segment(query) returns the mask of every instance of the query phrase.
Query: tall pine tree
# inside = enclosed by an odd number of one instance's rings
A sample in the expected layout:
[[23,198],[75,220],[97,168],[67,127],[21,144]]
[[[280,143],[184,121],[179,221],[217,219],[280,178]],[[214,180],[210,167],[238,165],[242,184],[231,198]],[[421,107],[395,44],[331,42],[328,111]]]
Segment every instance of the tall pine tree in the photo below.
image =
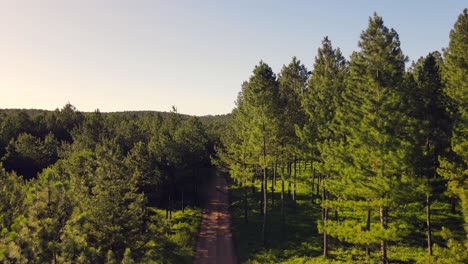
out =
[[436,170],[438,166],[438,157],[444,154],[449,146],[449,138],[451,127],[451,118],[448,111],[450,108],[450,101],[443,91],[443,84],[440,67],[444,65],[440,53],[434,52],[428,55],[424,58],[419,59],[410,72],[411,76],[414,80],[413,87],[410,92],[412,96],[409,97],[414,108],[409,108],[408,114],[413,115],[417,123],[417,132],[415,142],[419,148],[416,148],[415,165],[415,174],[425,179],[426,191],[426,215],[427,235],[428,255],[432,256],[432,239],[431,208],[433,189],[442,184]]
[[[398,35],[393,29],[388,29],[384,24],[382,18],[375,14],[369,20],[368,28],[362,32],[359,43],[360,51],[353,53],[350,63],[350,71],[345,90],[342,94],[343,102],[336,113],[337,132],[345,135],[339,141],[329,140],[322,148],[322,155],[325,161],[325,168],[335,175],[325,184],[339,200],[348,201],[348,206],[361,208],[366,221],[359,233],[353,222],[332,223],[324,229],[333,235],[360,244],[368,244],[380,240],[381,257],[382,263],[388,263],[387,252],[387,241],[395,239],[397,226],[389,223],[389,212],[403,202],[404,196],[400,193],[410,181],[406,176],[407,158],[411,145],[405,138],[404,133],[409,125],[403,114],[398,111],[401,97],[400,88],[405,68],[406,58],[401,51]],[[377,208],[379,212],[380,228],[372,227],[370,221],[370,212]],[[356,236],[367,239],[358,240]]]
[[[322,161],[320,156],[319,147],[324,141],[334,138],[334,134],[332,122],[340,102],[340,95],[344,87],[344,79],[346,71],[346,63],[339,49],[334,49],[330,40],[325,37],[315,59],[314,69],[307,85],[307,91],[302,103],[308,119],[308,122],[304,125],[302,130],[298,130],[300,136],[303,143],[307,145],[308,158],[312,160],[313,171],[321,170],[324,175],[328,173],[322,169]],[[323,253],[326,258],[327,254],[327,235],[324,231],[324,240]],[[324,207],[322,214],[324,223],[328,215],[328,208]],[[324,192],[323,197],[327,197]]]
[[275,75],[270,67],[262,61],[255,68],[253,73],[243,91],[243,105],[247,114],[249,144],[254,154],[255,163],[262,169],[263,214],[262,235],[263,244],[266,245],[267,206],[267,167],[272,164],[273,156],[278,130],[277,108],[278,98],[278,83]]
[[459,17],[450,33],[450,39],[449,46],[444,53],[445,61],[445,67],[443,73],[443,78],[446,83],[445,93],[452,99],[456,109],[454,116],[454,126],[452,131],[451,146],[452,153],[448,157],[441,159],[438,172],[449,181],[448,186],[449,191],[454,194],[459,198],[464,219],[466,237],[464,242],[465,250],[468,249],[468,139],[468,42],[468,9],[465,9]]

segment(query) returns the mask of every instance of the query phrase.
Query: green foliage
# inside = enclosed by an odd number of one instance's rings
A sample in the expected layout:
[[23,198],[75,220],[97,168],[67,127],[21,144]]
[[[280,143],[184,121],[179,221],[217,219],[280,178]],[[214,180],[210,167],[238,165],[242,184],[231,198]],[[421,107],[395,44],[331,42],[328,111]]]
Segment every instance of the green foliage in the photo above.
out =
[[267,168],[271,162],[273,151],[275,138],[277,133],[278,125],[278,121],[276,118],[276,104],[278,101],[278,84],[275,75],[270,67],[265,63],[262,60],[259,65],[255,67],[253,74],[250,78],[248,84],[247,82],[242,93],[242,106],[243,110],[246,115],[243,121],[244,127],[248,129],[246,135],[248,144],[251,149],[254,163],[259,165],[263,169]]
[[53,133],[58,140],[63,141],[72,142],[72,131],[78,127],[83,121],[84,117],[82,113],[78,111],[74,106],[68,103],[60,110],[58,108],[53,112],[45,116],[46,128]]
[[344,79],[346,72],[346,62],[339,49],[333,49],[331,42],[326,36],[322,42],[322,47],[318,49],[318,53],[315,59],[314,68],[312,74],[307,83],[307,92],[302,100],[303,108],[307,115],[308,121],[303,127],[303,130],[298,130],[301,141],[309,146],[309,156],[315,160],[319,160],[318,145],[325,140],[332,138],[333,130],[333,126],[332,122],[337,109],[340,105],[341,99],[341,93],[344,88]]
[[411,142],[405,140],[405,136],[399,129],[406,126],[406,119],[403,113],[399,112],[398,104],[401,103],[399,90],[403,77],[405,57],[400,50],[398,36],[396,32],[385,27],[381,17],[375,15],[369,21],[368,29],[362,33],[359,44],[361,51],[353,54],[350,63],[349,75],[346,81],[347,85],[343,93],[342,103],[337,110],[336,118],[337,126],[333,133],[337,135],[345,135],[337,140],[327,140],[320,148],[325,165],[326,172],[330,173],[331,177],[323,181],[322,185],[341,201],[346,203],[336,203],[341,210],[348,210],[342,205],[351,203],[355,206],[367,201],[367,206],[361,207],[362,213],[380,208],[381,213],[380,224],[384,231],[380,231],[372,225],[366,228],[369,223],[364,222],[362,228],[367,229],[361,239],[350,241],[358,230],[353,219],[343,219],[341,223],[336,226],[332,223],[324,228],[341,240],[354,243],[375,244],[379,241],[396,240],[390,234],[402,236],[402,232],[385,231],[393,229],[387,222],[388,216],[386,212],[390,208],[395,208],[406,203],[408,199],[407,193],[400,190],[414,182],[406,179],[408,156],[412,153]]
[[27,179],[30,179],[36,177],[37,173],[48,166],[54,163],[57,159],[58,143],[52,134],[49,134],[42,140],[30,134],[24,133],[19,135],[16,140],[12,139],[11,140],[6,149],[6,153],[2,160],[6,169],[10,171],[15,171]]
[[[279,109],[268,122],[272,124],[271,137],[263,147],[255,144],[264,134],[258,132],[263,117],[258,110],[269,106],[273,99],[266,102],[259,80],[272,73],[262,74],[258,65],[251,80],[244,83],[232,115],[230,130],[222,137],[226,148],[220,150],[221,164],[229,167],[230,174],[237,184],[233,203],[235,228],[241,260],[250,263],[327,263],[374,262],[379,259],[383,262],[413,263],[417,261],[438,262],[463,262],[466,249],[466,232],[460,231],[459,204],[466,218],[466,150],[466,73],[466,13],[466,9],[452,31],[450,45],[443,57],[436,51],[417,61],[409,71],[405,71],[406,57],[401,50],[397,32],[385,26],[382,18],[375,14],[369,20],[368,28],[362,32],[358,52],[354,52],[348,64],[338,49],[334,49],[327,37],[318,52],[311,76],[296,58],[279,73],[279,96],[276,104]],[[320,221],[317,213],[313,216],[318,228],[314,230],[310,219],[302,219],[303,208],[296,212],[294,204],[306,201],[301,191],[290,196],[274,192],[278,187],[273,174],[264,172],[272,181],[271,191],[261,193],[271,199],[269,235],[272,239],[266,246],[259,241],[260,223],[264,227],[264,211],[259,213],[256,175],[259,168],[280,167],[279,176],[287,175],[294,192],[296,183],[290,163],[309,164],[303,160],[311,161],[305,177],[301,175],[297,184],[310,184],[306,198],[318,203],[317,195],[322,194]],[[303,226],[314,232],[306,237],[297,236],[292,251],[286,234],[292,226]],[[423,242],[427,236],[425,223],[430,223],[434,256],[425,257]],[[331,260],[318,256],[323,244],[328,241],[330,251],[325,253]],[[457,229],[452,238],[445,234],[444,224]],[[268,150],[270,157],[257,161],[259,150]],[[309,253],[301,253],[299,242],[308,243]],[[274,197],[281,198],[281,206],[273,207]],[[446,190],[460,202],[447,197]],[[311,205],[318,211],[318,205]]]
[[[198,204],[197,197],[211,153],[208,144],[211,139],[206,135],[204,126],[197,118],[183,116],[174,112],[164,115],[126,113],[104,114],[98,111],[83,115],[68,103],[63,109],[52,112],[27,113],[23,111],[0,113],[0,127],[5,131],[0,140],[2,149],[0,153],[6,169],[0,168],[0,263],[48,262],[63,263],[141,263],[189,263],[194,253],[194,241],[200,219],[200,210],[188,209],[170,214],[171,218],[150,212],[149,206],[161,206],[172,212],[181,202],[184,206]],[[29,181],[25,182],[17,173],[23,174]],[[169,195],[171,202],[166,202]]]
[[97,168],[95,174],[95,184],[92,189],[92,195],[86,210],[88,214],[90,233],[90,242],[98,251],[105,252],[112,250],[117,256],[121,256],[126,248],[140,248],[140,239],[144,231],[144,218],[145,214],[143,202],[143,195],[137,192],[136,181],[129,181],[126,168],[122,162],[123,158],[114,144],[111,142],[96,148]]
[[457,196],[460,201],[465,224],[465,237],[462,243],[466,252],[468,248],[468,139],[468,65],[468,9],[465,9],[459,17],[450,33],[450,41],[448,49],[445,52],[445,68],[443,72],[443,76],[446,83],[445,93],[453,100],[456,109],[456,113],[454,117],[454,124],[451,141],[451,154],[440,160],[440,166],[438,172],[448,180],[448,190],[453,194]]
[[142,262],[147,262],[182,263],[191,263],[194,253],[196,235],[198,231],[201,220],[201,210],[199,209],[187,207],[184,211],[174,211],[172,219],[164,219],[163,217],[165,213],[162,209],[150,208],[150,211],[155,214],[151,218],[148,229],[151,234],[151,238],[144,246],[145,250],[145,254],[142,259]]
[[133,264],[135,263],[131,255],[131,250],[128,248],[126,248],[124,254],[123,258],[121,263],[124,264]]
[[[190,263],[194,254],[195,238],[200,222],[199,193],[212,161],[228,170],[234,182],[232,199],[233,225],[240,260],[249,263],[462,263],[468,262],[468,165],[468,110],[468,10],[464,9],[450,33],[449,47],[442,54],[433,52],[415,62],[409,70],[405,70],[406,58],[401,49],[397,32],[385,26],[382,18],[374,13],[359,40],[359,51],[353,53],[348,63],[326,36],[319,49],[311,73],[296,57],[276,75],[263,60],[255,67],[248,81],[244,82],[231,115],[195,118],[179,114],[174,106],[171,112],[82,113],[69,103],[54,111],[0,110],[0,263]],[[433,254],[426,254],[426,236],[433,246]],[[285,196],[285,180],[290,184]]]
[[16,217],[20,216],[24,209],[24,200],[25,196],[24,185],[21,178],[14,173],[9,173],[3,168],[0,162],[0,230],[9,229],[13,222]]
[[309,75],[307,68],[294,56],[289,65],[284,65],[279,76],[279,100],[278,105],[279,109],[277,118],[281,120],[279,123],[278,139],[279,143],[289,155],[295,154],[296,149],[300,148],[296,134],[296,126],[301,127],[304,125],[306,117],[301,105],[301,100],[306,92],[306,85]]

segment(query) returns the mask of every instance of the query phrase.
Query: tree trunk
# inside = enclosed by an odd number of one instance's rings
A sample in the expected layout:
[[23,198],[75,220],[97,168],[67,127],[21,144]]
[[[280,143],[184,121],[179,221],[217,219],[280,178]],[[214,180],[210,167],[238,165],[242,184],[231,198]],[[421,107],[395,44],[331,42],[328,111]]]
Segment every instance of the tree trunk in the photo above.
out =
[[168,198],[166,206],[166,219],[169,219],[170,203],[171,199],[169,194],[168,197]]
[[276,178],[276,161],[273,167],[273,176],[271,180],[271,198],[272,204],[271,202],[272,209],[274,206],[274,195]]
[[276,186],[276,182],[277,178],[276,176],[277,176],[278,163],[276,159],[274,167],[274,186]]
[[293,205],[295,210],[296,208],[296,192],[297,184],[296,186],[297,170],[297,165],[296,167],[297,161],[295,157],[294,162],[294,170],[293,187]]
[[311,198],[313,203],[314,199],[314,192],[315,188],[314,184],[315,178],[315,169],[313,165],[313,161],[311,164],[312,173],[311,176]]
[[322,217],[324,230],[323,233],[323,255],[326,259],[328,256],[328,240],[327,233],[325,230],[327,220],[328,216],[328,209],[325,205],[326,197],[326,192],[324,187],[322,190],[322,207],[323,205],[322,212]]
[[266,246],[266,234],[267,216],[267,170],[265,167],[263,174],[263,183],[264,181],[263,190],[263,218],[262,235],[263,245]]
[[258,200],[260,200],[260,208],[259,212],[260,210],[260,215],[263,215],[264,211],[263,213],[264,201],[264,196],[263,198],[264,194],[264,181],[263,177],[265,176],[262,176],[261,187],[261,193],[259,193],[259,196],[262,197]]
[[288,193],[289,199],[292,199],[291,189],[292,187],[291,188],[292,172],[292,165],[290,161],[288,161]]
[[263,219],[262,232],[262,236],[263,246],[266,247],[266,234],[267,214],[267,176],[266,155],[266,140],[264,135],[263,140],[263,151],[262,151],[264,167],[263,170],[263,182],[262,180],[263,186]]
[[[366,220],[366,231],[370,231],[371,221],[371,210],[369,209],[367,209]],[[366,256],[369,257],[370,257],[370,249],[369,245],[366,245]]]
[[169,214],[169,219],[173,220],[172,219],[173,204],[173,200],[172,197],[170,197],[170,201]]
[[456,214],[456,199],[454,197],[450,197],[449,199],[451,206],[451,212],[452,214]]
[[258,174],[258,170],[257,165],[254,166],[255,170],[255,173],[253,177],[252,178],[252,183],[251,181],[252,185],[251,188],[253,197],[255,198],[255,194],[256,190],[255,185],[255,178],[256,178]]
[[[387,229],[387,208],[385,207],[380,207],[380,218],[381,226],[384,230]],[[381,240],[381,258],[382,264],[386,264],[388,263],[387,256],[387,243],[385,239]]]
[[285,187],[284,172],[284,163],[281,167],[281,224],[282,236],[284,239],[285,231],[285,221],[284,202]]
[[426,195],[426,212],[427,230],[427,241],[428,251],[428,255],[431,256],[433,255],[432,248],[432,240],[431,221],[431,209],[430,207],[431,203],[430,198],[430,194],[429,191]]
[[244,185],[244,215],[245,223],[248,223],[248,188],[245,182]]
[[[428,255],[431,256],[433,255],[432,248],[432,240],[431,219],[431,199],[430,201],[431,190],[430,177],[431,176],[427,175],[427,183],[428,191],[426,194],[426,213],[427,235],[427,243]],[[435,153],[434,151],[432,152],[433,156],[433,163],[434,167],[432,168],[433,170],[433,176],[435,179],[437,174],[436,171],[437,167]],[[430,152],[430,138],[428,135],[426,138],[426,151]]]
[[182,204],[182,212],[183,214],[185,210],[184,209],[184,189],[183,187],[181,194],[181,198],[182,202],[181,200]]
[[319,191],[320,185],[321,175],[319,174],[317,178],[317,183],[316,188],[317,186],[316,191],[316,196],[319,197],[320,197],[319,195]]

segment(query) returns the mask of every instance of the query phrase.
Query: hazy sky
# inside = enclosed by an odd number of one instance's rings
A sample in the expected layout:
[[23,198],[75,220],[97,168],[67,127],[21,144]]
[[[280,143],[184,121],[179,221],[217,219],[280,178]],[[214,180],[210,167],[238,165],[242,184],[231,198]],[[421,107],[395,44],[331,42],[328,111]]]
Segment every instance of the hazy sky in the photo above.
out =
[[98,108],[102,111],[143,110],[155,110],[168,111],[174,104],[180,112],[199,115],[227,113],[231,111],[243,81],[248,79],[254,66],[262,59],[277,72],[296,55],[310,69],[322,38],[328,35],[335,47],[340,47],[347,58],[356,49],[360,34],[367,26],[368,18],[375,11],[382,16],[387,27],[393,28],[399,33],[403,51],[412,60],[448,45],[449,33],[458,16],[467,5],[467,1],[418,1],[414,0],[396,1],[357,0],[327,1],[194,1],[180,1],[174,0],[158,1],[44,0],[0,0],[0,108],[29,108],[54,109],[70,102],[82,111],[92,111]]

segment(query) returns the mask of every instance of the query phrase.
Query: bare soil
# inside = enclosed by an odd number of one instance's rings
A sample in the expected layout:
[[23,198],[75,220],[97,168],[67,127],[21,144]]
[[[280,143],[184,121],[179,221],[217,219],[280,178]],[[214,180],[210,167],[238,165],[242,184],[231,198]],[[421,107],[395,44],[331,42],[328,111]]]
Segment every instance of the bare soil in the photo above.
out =
[[198,234],[194,262],[195,264],[208,263],[233,264],[237,263],[231,230],[231,224],[229,208],[229,204],[228,189],[226,179],[216,173],[205,187],[204,193],[206,202],[202,214],[202,220],[200,229]]

